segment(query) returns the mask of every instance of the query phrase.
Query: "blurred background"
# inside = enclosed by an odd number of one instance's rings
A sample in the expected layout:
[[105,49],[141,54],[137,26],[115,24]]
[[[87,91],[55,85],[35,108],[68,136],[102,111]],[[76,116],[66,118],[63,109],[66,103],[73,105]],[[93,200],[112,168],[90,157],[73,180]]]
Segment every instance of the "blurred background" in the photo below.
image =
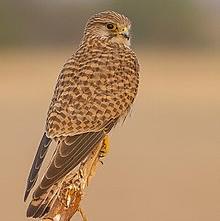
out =
[[[89,188],[84,203],[89,220],[100,220],[111,221],[115,220],[180,221],[220,221],[220,121],[220,0],[149,0],[145,1],[117,0],[108,1],[100,0],[25,0],[15,1],[0,1],[0,105],[1,109],[0,120],[1,145],[0,166],[1,170],[0,187],[1,205],[1,220],[26,220],[25,215],[26,206],[23,202],[23,194],[28,173],[40,139],[43,132],[46,114],[57,76],[63,64],[76,48],[82,35],[85,23],[88,17],[101,10],[112,9],[125,14],[132,20],[132,47],[136,51],[141,67],[141,77],[139,93],[131,115],[124,124],[113,131],[111,138],[111,150]],[[80,220],[79,216],[72,220]]]

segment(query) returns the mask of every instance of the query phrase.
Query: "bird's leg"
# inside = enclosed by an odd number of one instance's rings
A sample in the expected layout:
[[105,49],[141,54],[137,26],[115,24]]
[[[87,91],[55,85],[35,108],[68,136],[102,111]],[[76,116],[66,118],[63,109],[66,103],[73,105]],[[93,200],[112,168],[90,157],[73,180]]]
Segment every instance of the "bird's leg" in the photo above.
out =
[[102,146],[100,151],[99,154],[99,159],[102,164],[103,164],[102,159],[103,158],[108,154],[110,147],[109,139],[108,135],[106,135],[103,140],[102,142]]
[[81,216],[83,221],[88,221],[88,220],[84,212],[80,206],[78,209],[78,213],[79,212]]

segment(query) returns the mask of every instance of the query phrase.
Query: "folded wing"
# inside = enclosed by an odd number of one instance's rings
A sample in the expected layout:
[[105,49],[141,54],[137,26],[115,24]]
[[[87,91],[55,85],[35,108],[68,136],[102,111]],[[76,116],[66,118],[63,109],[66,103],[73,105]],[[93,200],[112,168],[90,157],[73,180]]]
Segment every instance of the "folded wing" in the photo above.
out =
[[47,201],[48,197],[46,197],[47,193],[53,185],[63,178],[88,156],[91,151],[102,141],[104,137],[111,129],[115,125],[115,120],[107,125],[104,129],[96,132],[90,132],[79,134],[72,136],[68,136],[59,143],[57,150],[49,167],[40,184],[37,188],[33,194],[33,199],[30,204],[27,211],[27,217],[41,217],[44,213],[49,203]]

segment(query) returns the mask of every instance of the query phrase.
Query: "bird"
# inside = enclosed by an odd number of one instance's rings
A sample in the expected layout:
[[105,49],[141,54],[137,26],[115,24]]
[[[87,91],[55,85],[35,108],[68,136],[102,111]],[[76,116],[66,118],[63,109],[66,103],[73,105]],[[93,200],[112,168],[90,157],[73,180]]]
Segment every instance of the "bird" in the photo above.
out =
[[139,82],[139,63],[137,57],[130,44],[130,37],[131,22],[126,16],[114,11],[107,10],[98,13],[90,17],[86,23],[83,36],[77,50],[73,53],[63,66],[59,74],[49,108],[46,119],[45,129],[36,154],[27,180],[27,184],[24,197],[24,201],[26,201],[38,178],[38,174],[51,142],[56,142],[56,147],[49,164],[39,184],[33,192],[31,200],[26,213],[27,217],[39,218],[45,215],[50,208],[51,196],[48,194],[51,188],[55,187],[84,160],[85,160],[98,144],[100,144],[121,119],[125,119],[128,114],[137,95]]

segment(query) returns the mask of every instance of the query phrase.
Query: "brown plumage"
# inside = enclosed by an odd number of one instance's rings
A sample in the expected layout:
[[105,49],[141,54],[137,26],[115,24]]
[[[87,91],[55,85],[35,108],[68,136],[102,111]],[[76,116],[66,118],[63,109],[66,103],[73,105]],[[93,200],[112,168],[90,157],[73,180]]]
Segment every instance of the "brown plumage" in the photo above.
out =
[[137,59],[130,47],[129,31],[131,24],[127,17],[112,11],[105,11],[92,16],[88,21],[82,41],[78,49],[65,64],[58,78],[54,94],[49,109],[46,124],[46,129],[40,144],[29,175],[25,195],[26,200],[37,179],[38,173],[50,143],[53,140],[57,142],[57,147],[50,164],[44,176],[39,185],[34,192],[32,200],[28,208],[27,213],[27,217],[41,217],[48,211],[52,195],[56,195],[56,187],[65,177],[70,172],[82,161],[86,158],[91,151],[97,146],[116,124],[119,119],[126,116],[137,93],[139,73],[139,67]]

